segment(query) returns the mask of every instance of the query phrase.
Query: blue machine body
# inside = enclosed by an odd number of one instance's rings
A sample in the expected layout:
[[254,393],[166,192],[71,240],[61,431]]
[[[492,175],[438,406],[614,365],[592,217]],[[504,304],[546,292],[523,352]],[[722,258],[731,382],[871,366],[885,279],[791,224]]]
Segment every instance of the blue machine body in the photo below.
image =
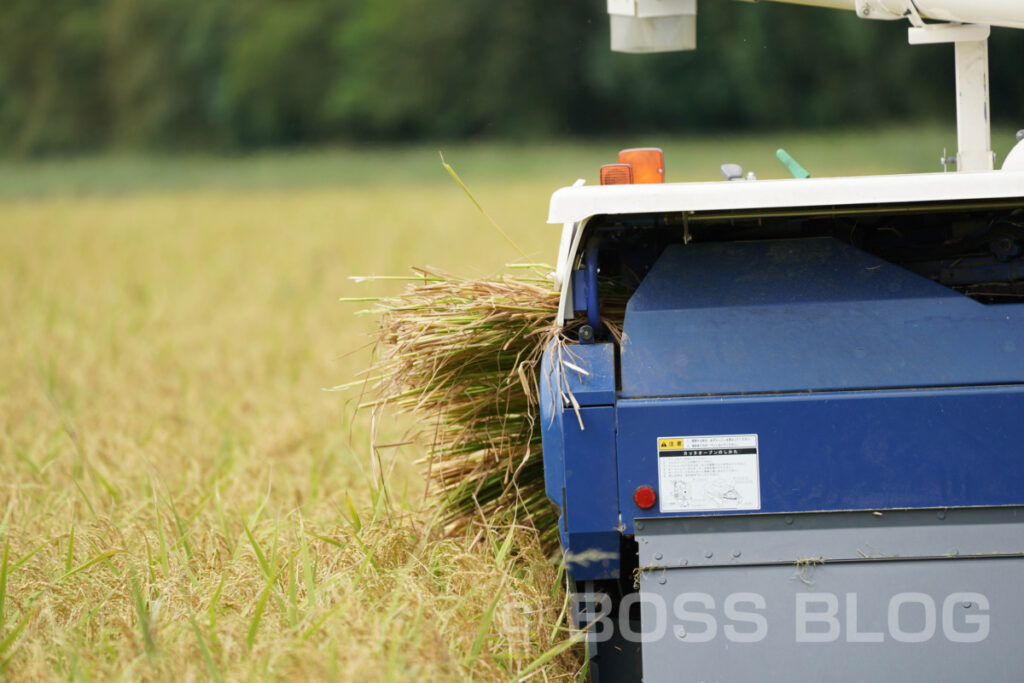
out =
[[[562,349],[566,361],[579,370],[569,369],[564,363],[556,362],[559,355],[557,346],[550,347],[542,360],[540,391],[546,494],[560,508],[559,532],[567,563],[578,580],[597,578],[619,578],[620,548],[618,473],[616,449],[615,372],[614,346],[607,344],[591,344]],[[579,406],[561,407],[570,392]]]
[[[562,512],[559,528],[570,574],[579,581],[619,577],[620,538],[633,535],[637,520],[710,515],[1024,505],[1024,304],[987,305],[831,238],[669,245],[629,299],[621,342],[548,348],[542,367],[541,408],[547,493]],[[742,492],[722,491],[723,506],[686,505],[692,492],[663,490],[669,467],[689,459],[706,470],[714,457],[739,453],[753,479]],[[643,511],[633,501],[637,486],[654,487],[659,504]],[[704,447],[683,445],[683,438],[712,438]]]

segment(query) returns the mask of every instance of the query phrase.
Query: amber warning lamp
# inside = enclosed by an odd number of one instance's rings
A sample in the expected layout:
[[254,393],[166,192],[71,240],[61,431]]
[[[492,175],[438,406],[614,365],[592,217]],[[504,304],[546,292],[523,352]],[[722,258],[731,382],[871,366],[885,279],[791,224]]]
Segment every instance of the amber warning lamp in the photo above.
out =
[[600,169],[600,179],[601,185],[627,185],[633,183],[633,174],[631,165],[627,163],[605,164]]
[[663,151],[658,148],[635,148],[620,151],[618,155],[618,163],[605,165],[601,167],[600,177],[602,185],[664,183],[664,172]]

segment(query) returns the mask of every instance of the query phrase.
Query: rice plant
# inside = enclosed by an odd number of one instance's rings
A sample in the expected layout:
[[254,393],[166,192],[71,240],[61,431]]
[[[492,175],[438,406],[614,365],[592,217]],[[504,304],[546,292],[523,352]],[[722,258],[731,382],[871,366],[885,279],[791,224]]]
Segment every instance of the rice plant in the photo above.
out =
[[[559,296],[548,276],[532,273],[471,279],[419,268],[402,294],[378,299],[372,311],[380,316],[376,358],[369,372],[373,398],[363,406],[378,411],[387,408],[414,415],[428,452],[420,463],[432,488],[432,499],[449,531],[458,531],[473,523],[520,522],[534,525],[550,551],[556,540],[556,510],[545,496],[538,402],[540,362],[544,349],[554,342],[561,350],[572,344],[581,319],[560,327],[556,324]],[[609,306],[608,328],[618,330],[622,301],[612,299]],[[563,390],[566,406],[573,405],[571,394]],[[534,267],[533,273],[543,272],[543,267]]]

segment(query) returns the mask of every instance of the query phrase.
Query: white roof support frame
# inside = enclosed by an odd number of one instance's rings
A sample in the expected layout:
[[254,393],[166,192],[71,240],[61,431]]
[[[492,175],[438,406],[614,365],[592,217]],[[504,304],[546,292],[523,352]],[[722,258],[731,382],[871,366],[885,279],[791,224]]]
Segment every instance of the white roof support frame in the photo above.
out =
[[[773,2],[855,11],[861,18],[889,20],[908,18],[915,15],[934,21],[988,25],[1024,29],[1024,4],[1018,0],[769,0]],[[758,2],[761,0],[743,0],[749,2]]]
[[994,161],[991,143],[988,49],[990,26],[971,24],[916,24],[908,32],[909,43],[913,45],[953,42],[955,46],[955,58],[958,143],[957,170],[968,172],[993,170]]

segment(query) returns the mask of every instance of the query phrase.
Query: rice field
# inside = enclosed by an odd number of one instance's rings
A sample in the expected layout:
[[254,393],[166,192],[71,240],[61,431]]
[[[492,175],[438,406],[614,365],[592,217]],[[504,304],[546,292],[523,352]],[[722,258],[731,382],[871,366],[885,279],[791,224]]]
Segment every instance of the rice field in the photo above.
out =
[[[425,443],[408,441],[410,417],[393,417],[377,425],[380,449],[371,453],[369,414],[355,411],[360,392],[326,392],[321,389],[350,381],[370,363],[368,346],[376,321],[337,299],[395,293],[401,282],[353,283],[349,276],[405,274],[411,266],[429,266],[467,276],[487,276],[523,258],[500,237],[441,168],[434,148],[403,150],[331,150],[230,159],[109,157],[58,162],[0,162],[0,678],[229,680],[296,677],[350,680],[576,680],[582,663],[565,630],[563,577],[529,528],[494,525],[443,537],[424,506],[424,478],[413,462],[425,453]],[[597,145],[448,147],[445,156],[532,262],[551,261],[557,251],[558,227],[544,225],[549,192],[582,176],[593,182],[598,164],[626,144],[611,141]],[[798,137],[786,148],[814,173],[933,170],[947,130],[888,131],[872,146],[842,135]],[[715,178],[718,163],[733,160],[775,177],[774,145],[752,137],[728,141],[677,140],[665,145],[670,179]]]

